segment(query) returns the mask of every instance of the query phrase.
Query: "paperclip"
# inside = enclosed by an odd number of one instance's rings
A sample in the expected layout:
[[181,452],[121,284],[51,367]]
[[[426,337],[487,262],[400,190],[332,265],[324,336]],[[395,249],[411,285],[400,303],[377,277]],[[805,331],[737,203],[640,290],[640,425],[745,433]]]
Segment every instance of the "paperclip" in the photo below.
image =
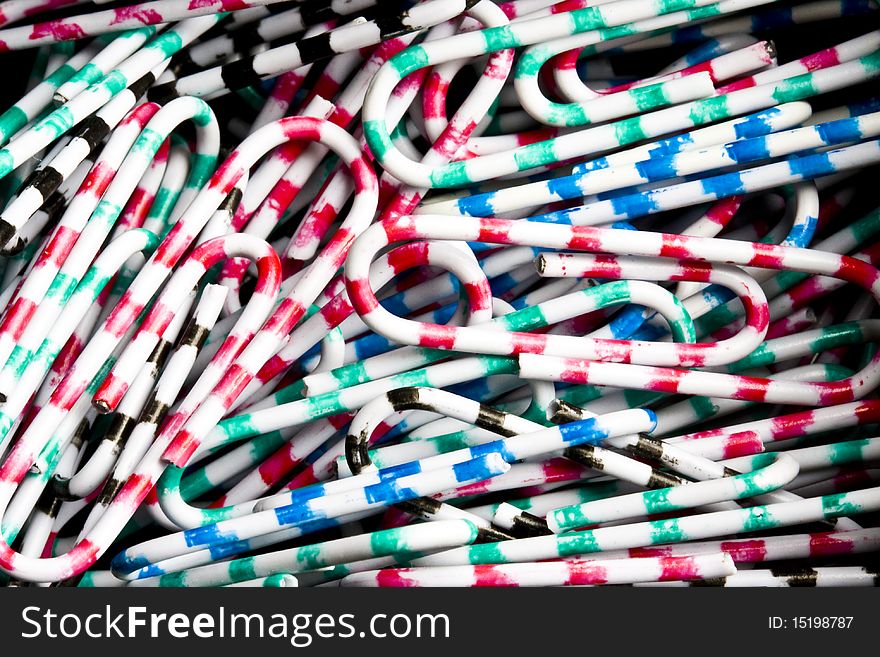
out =
[[[0,116],[0,519],[0,567],[13,583],[152,586],[358,586],[665,585],[766,586],[868,584],[878,539],[870,514],[880,505],[875,391],[880,367],[876,319],[879,212],[870,194],[871,167],[880,160],[880,111],[869,86],[878,74],[878,31],[849,29],[874,18],[874,2],[827,0],[780,6],[766,0],[570,1],[339,3],[210,2],[191,7],[165,0],[87,11],[75,0],[23,3],[0,2],[0,39],[7,49],[37,48],[22,97]],[[799,38],[808,24],[822,28],[808,42]]]
[[262,77],[268,77],[347,51],[375,45],[383,40],[423,29],[454,17],[473,4],[477,0],[456,0],[452,3],[431,1],[417,5],[401,15],[383,16],[381,22],[371,21],[354,21],[323,34],[303,39],[301,45],[295,43],[268,50],[252,57],[248,57],[226,65],[206,70],[156,88],[154,92],[154,100],[164,100],[177,95],[203,96],[226,89],[243,87]]
[[218,586],[240,581],[243,576],[269,576],[277,574],[294,574],[300,571],[310,571],[340,564],[391,557],[390,562],[394,563],[396,555],[430,551],[472,543],[477,537],[477,527],[466,520],[448,520],[385,531],[265,554],[255,558],[236,559],[226,564],[213,564],[189,569],[185,571],[132,580],[130,586]]
[[549,586],[611,584],[622,584],[671,580],[680,581],[710,579],[730,575],[736,570],[728,554],[680,557],[650,557],[634,559],[620,559],[608,561],[540,563],[480,566],[453,566],[426,568],[391,568],[348,575],[340,581],[340,586],[381,586],[400,587],[423,586],[462,586],[469,587],[492,586]]

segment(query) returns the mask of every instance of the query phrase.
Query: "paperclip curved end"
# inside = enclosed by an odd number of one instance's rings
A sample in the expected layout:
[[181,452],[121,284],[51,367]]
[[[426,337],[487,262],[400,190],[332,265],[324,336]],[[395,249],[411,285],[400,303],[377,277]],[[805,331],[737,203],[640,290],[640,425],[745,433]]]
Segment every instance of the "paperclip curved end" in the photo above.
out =
[[126,549],[118,553],[111,559],[109,569],[113,576],[121,580],[138,580],[161,575],[166,574],[166,570],[155,564],[146,556],[133,554],[130,550]]

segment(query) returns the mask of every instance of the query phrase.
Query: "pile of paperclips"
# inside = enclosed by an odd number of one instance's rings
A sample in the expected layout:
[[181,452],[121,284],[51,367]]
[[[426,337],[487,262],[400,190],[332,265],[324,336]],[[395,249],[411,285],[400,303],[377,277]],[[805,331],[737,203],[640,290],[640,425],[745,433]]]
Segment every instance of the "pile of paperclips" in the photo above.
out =
[[874,0],[157,0],[135,4],[98,0],[2,0],[0,9],[0,63],[32,67],[17,89],[6,83],[0,126],[0,575],[7,586],[522,586],[621,584],[753,586],[874,585],[880,548],[880,319],[880,196],[880,10]]

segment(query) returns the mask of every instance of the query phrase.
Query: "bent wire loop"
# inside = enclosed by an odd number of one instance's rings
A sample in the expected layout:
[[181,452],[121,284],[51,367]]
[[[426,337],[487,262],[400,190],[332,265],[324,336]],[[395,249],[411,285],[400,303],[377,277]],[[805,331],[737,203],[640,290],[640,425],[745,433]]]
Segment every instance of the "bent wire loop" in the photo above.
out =
[[[878,458],[878,283],[880,216],[871,192],[872,169],[880,162],[880,103],[870,96],[880,68],[876,4],[869,0],[695,0],[587,2],[542,0],[296,3],[153,0],[110,11],[52,2],[0,2],[0,51],[37,48],[24,95],[0,116],[0,569],[18,582],[145,586],[510,586],[622,584],[781,585],[788,581],[762,562],[838,556],[840,563],[803,574],[818,584],[865,584],[871,574],[859,556],[880,548],[871,515],[880,505]],[[819,28],[795,60],[784,55],[808,23]]]
[[[248,368],[270,356],[272,348],[304,314],[307,305],[320,291],[341,263],[354,236],[366,225],[375,208],[375,177],[353,140],[333,124],[314,119],[291,117],[267,126],[247,140],[229,157],[190,205],[133,282],[125,301],[113,309],[104,324],[103,339],[90,341],[67,376],[60,382],[48,405],[36,418],[22,438],[13,447],[0,471],[0,479],[6,482],[4,495],[7,505],[15,486],[27,472],[35,455],[41,420],[47,423],[60,414],[58,404],[69,404],[70,389],[95,375],[92,366],[99,354],[113,349],[121,337],[118,326],[130,325],[156,288],[208,220],[211,212],[230,191],[239,177],[265,150],[290,139],[307,139],[321,141],[337,152],[350,168],[359,193],[349,215],[348,227],[344,224],[324,249],[323,254],[304,274],[297,289],[285,299],[260,331],[245,345],[239,336],[231,337],[220,357],[231,365],[215,373],[208,370],[203,375],[204,389],[192,389],[176,411],[167,417],[153,444],[90,532],[96,543],[83,536],[66,555],[44,560],[33,560],[32,577],[44,577],[47,566],[64,578],[87,568],[107,546],[147,494],[167,462],[183,465],[198,445],[197,424],[202,416],[221,418],[224,404],[230,405],[235,396],[225,388],[246,383]],[[7,545],[3,561],[27,578],[29,559],[10,550]],[[271,303],[263,302],[263,312],[271,311]]]

